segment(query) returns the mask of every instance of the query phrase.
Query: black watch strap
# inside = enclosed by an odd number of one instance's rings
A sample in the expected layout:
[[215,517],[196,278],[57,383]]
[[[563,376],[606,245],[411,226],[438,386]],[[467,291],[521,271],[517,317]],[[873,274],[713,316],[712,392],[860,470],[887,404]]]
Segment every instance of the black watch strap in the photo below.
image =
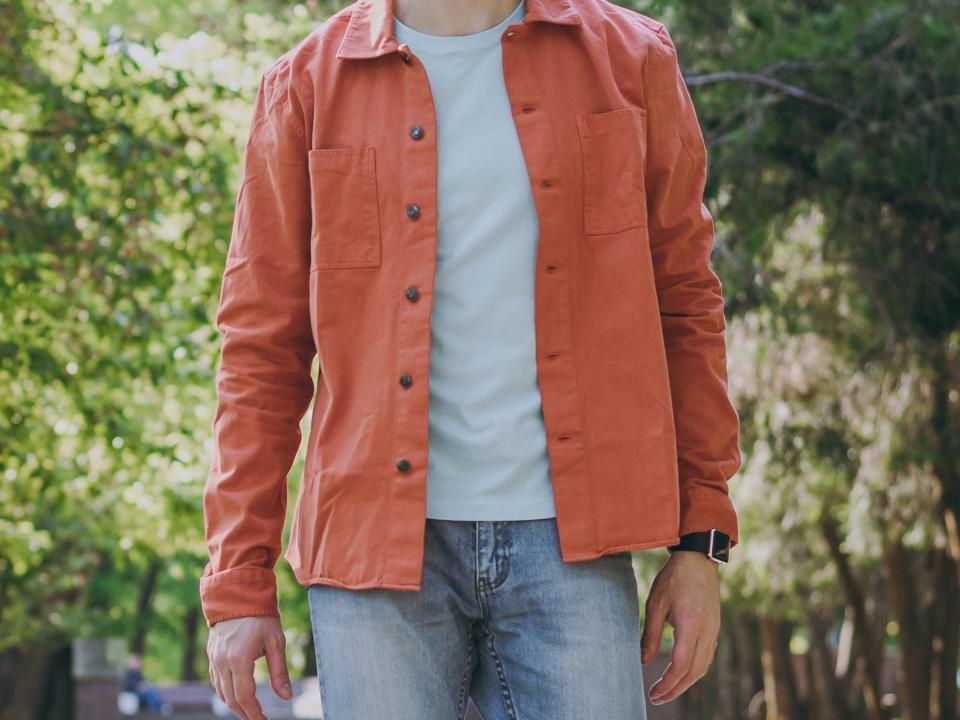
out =
[[681,536],[679,544],[667,548],[671,553],[677,550],[700,551],[716,562],[722,564],[728,562],[731,544],[729,535],[717,529],[712,529],[708,531],[691,533]]

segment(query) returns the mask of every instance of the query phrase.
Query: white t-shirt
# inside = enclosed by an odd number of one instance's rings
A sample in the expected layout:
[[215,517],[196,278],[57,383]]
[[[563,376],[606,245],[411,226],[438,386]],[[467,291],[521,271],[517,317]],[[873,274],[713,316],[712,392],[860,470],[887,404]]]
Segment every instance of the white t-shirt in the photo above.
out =
[[523,22],[526,0],[521,0],[515,10],[496,25],[476,33],[443,37],[419,32],[393,18],[394,33],[425,66],[435,106],[438,129],[439,238],[432,322],[429,388],[429,443],[427,484],[427,517],[457,520],[509,520],[554,517],[555,513],[535,357],[534,286],[539,220],[504,81],[500,39],[508,25]]

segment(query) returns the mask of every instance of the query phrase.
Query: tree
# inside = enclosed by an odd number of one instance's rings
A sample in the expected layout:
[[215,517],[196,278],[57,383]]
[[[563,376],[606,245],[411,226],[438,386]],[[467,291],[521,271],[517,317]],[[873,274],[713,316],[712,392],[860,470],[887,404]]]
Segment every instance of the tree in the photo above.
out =
[[[743,363],[738,389],[748,455],[744,477],[755,477],[739,496],[753,526],[786,557],[795,558],[795,532],[803,533],[833,565],[846,603],[857,605],[861,575],[884,567],[889,578],[909,578],[887,588],[892,612],[898,619],[902,713],[911,720],[924,720],[931,707],[943,718],[955,716],[956,697],[958,533],[958,340],[960,336],[960,191],[958,124],[960,45],[956,34],[957,2],[791,2],[651,3],[644,8],[673,27],[686,77],[695,97],[709,149],[711,202],[721,230],[716,257],[731,314],[749,330],[735,338],[732,364]],[[865,665],[864,697],[874,717],[881,713],[872,648],[880,649],[886,617],[868,618],[866,608],[857,611],[860,659]],[[927,577],[945,602],[917,592]],[[806,217],[818,224],[804,233],[787,232]],[[802,559],[789,589],[811,569]],[[757,588],[783,599],[769,578]],[[875,540],[850,551],[860,532]],[[771,520],[786,525],[767,538]]]

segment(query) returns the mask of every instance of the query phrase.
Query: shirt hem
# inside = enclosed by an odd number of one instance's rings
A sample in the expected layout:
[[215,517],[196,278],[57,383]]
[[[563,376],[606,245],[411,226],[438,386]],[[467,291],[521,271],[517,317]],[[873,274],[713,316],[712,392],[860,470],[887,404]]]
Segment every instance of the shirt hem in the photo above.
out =
[[309,588],[310,585],[318,584],[353,590],[376,589],[389,589],[415,591],[419,591],[423,588],[421,583],[404,583],[369,581],[364,581],[353,583],[339,581],[332,578],[320,576],[313,576],[301,581],[301,584]]
[[592,551],[577,553],[572,553],[562,554],[563,561],[568,562],[576,562],[597,559],[603,555],[631,550],[638,550],[660,548],[678,544],[680,540],[679,536],[674,536],[668,538],[611,546],[598,551]]

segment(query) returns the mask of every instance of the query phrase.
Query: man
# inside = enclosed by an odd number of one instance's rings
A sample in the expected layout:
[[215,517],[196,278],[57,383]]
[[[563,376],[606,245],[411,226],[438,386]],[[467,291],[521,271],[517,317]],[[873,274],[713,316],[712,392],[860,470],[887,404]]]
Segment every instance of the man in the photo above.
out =
[[[339,11],[271,65],[260,81],[216,321],[224,339],[217,379],[216,454],[203,498],[210,559],[199,586],[210,635],[211,682],[230,707],[245,720],[264,718],[254,694],[253,662],[265,653],[276,693],[290,697],[274,574],[285,516],[287,476],[300,443],[299,421],[314,400],[305,468],[285,557],[308,593],[322,699],[328,717],[343,720],[462,718],[471,697],[485,719],[644,718],[641,665],[656,656],[665,621],[675,628],[671,664],[649,692],[653,703],[672,701],[707,671],[714,654],[719,626],[719,564],[737,541],[737,521],[726,483],[739,468],[738,417],[727,396],[723,303],[719,281],[709,265],[714,223],[702,201],[706,170],[705,146],[672,40],[661,22],[602,0],[359,0]],[[642,635],[631,550],[672,548],[648,595]],[[310,372],[314,355],[320,359],[316,395]]]

